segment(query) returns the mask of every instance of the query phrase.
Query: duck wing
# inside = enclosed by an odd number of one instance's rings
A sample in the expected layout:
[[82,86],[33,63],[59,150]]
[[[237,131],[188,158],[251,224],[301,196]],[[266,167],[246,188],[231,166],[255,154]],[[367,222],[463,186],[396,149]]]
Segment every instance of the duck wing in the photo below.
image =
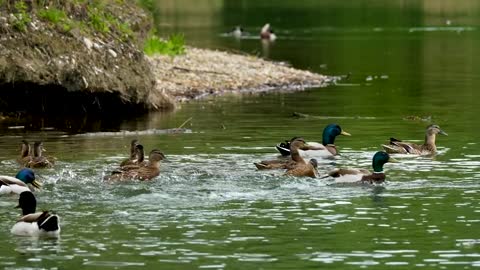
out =
[[27,184],[22,181],[21,180],[14,177],[8,176],[0,176],[0,180],[1,184],[8,185],[16,185],[21,186],[28,187]]

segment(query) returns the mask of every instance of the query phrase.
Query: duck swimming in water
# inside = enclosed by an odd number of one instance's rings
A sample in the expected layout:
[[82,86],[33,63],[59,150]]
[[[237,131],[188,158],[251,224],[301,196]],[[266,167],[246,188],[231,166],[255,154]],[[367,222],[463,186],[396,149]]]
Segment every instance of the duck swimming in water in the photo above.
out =
[[238,26],[236,26],[230,33],[233,37],[237,38],[241,38],[244,33],[244,29],[242,27]]
[[[351,136],[348,132],[344,131],[338,124],[329,124],[324,128],[322,136],[322,143],[310,142],[308,143],[309,147],[308,151],[301,151],[300,153],[302,157],[313,158],[331,158],[339,154],[335,144],[335,140],[338,135]],[[277,144],[276,149],[284,156],[290,155],[290,143],[287,141],[284,143]]]
[[318,175],[317,167],[318,169],[318,163],[316,159],[310,159],[308,163],[298,163],[294,166],[288,169],[285,174],[288,175],[296,176],[301,177],[307,177],[316,178]]
[[282,159],[269,160],[265,160],[258,162],[254,163],[258,170],[273,169],[290,169],[294,167],[298,160],[304,160],[299,156],[295,155],[291,155],[290,148],[295,148],[303,150],[308,150],[312,147],[305,143],[304,139],[300,137],[294,137],[288,142],[289,152],[290,157]]
[[25,191],[33,191],[35,188],[40,189],[42,186],[42,184],[36,180],[34,172],[30,169],[24,168],[17,173],[15,177],[8,176],[2,175],[0,177],[0,194],[19,194]]
[[335,183],[366,183],[373,184],[384,183],[386,176],[383,170],[384,164],[388,162],[397,162],[396,160],[390,157],[388,153],[381,151],[374,153],[372,160],[373,173],[368,170],[364,169],[348,168],[343,168],[335,169],[329,172],[327,176],[321,178],[325,178],[329,176],[334,178]]
[[120,167],[124,166],[129,165],[135,164],[135,161],[137,157],[136,147],[139,143],[137,139],[133,139],[130,144],[130,155],[128,159],[124,160],[120,163]]
[[437,134],[448,136],[449,135],[442,130],[438,125],[433,124],[428,126],[426,130],[424,144],[419,145],[414,143],[401,141],[394,138],[390,138],[390,144],[386,145],[381,145],[387,153],[411,154],[418,155],[430,155],[435,154],[437,149],[435,143]]
[[269,22],[262,27],[260,34],[260,38],[263,40],[266,40],[273,41],[277,38],[272,28],[271,29]]
[[22,216],[17,222],[11,229],[11,233],[15,235],[24,236],[43,237],[59,237],[60,231],[60,220],[58,215],[50,213],[49,211],[36,212],[36,201],[35,197],[31,191],[25,191],[20,194],[19,203],[17,207],[22,209]]
[[160,165],[162,160],[166,160],[165,155],[159,150],[154,149],[150,152],[149,156],[149,160],[146,165],[142,166],[137,165],[127,166],[122,167],[120,170],[115,171],[109,176],[104,179],[110,181],[138,180],[145,181],[152,179],[160,174]]
[[30,154],[31,151],[30,146],[28,141],[24,140],[22,140],[21,151],[20,156],[17,160],[17,163],[21,165],[21,166],[25,166],[30,162],[32,158]]
[[44,151],[46,151],[43,147],[43,143],[39,141],[34,143],[33,152],[33,156],[30,161],[26,165],[26,167],[31,168],[49,168],[53,167],[54,159],[52,158],[48,158],[42,155]]

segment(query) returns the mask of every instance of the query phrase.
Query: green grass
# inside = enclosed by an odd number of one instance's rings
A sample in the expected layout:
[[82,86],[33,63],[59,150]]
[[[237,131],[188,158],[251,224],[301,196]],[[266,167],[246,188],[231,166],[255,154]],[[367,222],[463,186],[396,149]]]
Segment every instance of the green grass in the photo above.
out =
[[180,55],[185,53],[184,36],[181,34],[176,34],[170,36],[168,40],[163,40],[155,35],[151,35],[146,41],[144,46],[144,50],[145,54],[150,55],[160,54],[172,56]]
[[16,1],[14,7],[15,5],[15,11],[17,11],[13,14],[15,18],[15,19],[13,23],[14,28],[22,32],[25,32],[27,28],[27,24],[31,22],[31,19],[30,14],[27,13],[27,6],[24,1]]
[[51,22],[55,24],[57,24],[68,19],[64,11],[62,10],[60,10],[54,7],[52,7],[48,9],[43,9],[38,12],[38,16],[43,19]]

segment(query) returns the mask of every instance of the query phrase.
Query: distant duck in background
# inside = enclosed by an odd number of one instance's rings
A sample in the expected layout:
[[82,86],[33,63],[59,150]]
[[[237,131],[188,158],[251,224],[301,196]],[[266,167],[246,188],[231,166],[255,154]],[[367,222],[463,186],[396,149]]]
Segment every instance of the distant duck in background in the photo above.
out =
[[382,151],[378,151],[373,155],[372,161],[373,173],[368,170],[364,169],[343,168],[335,169],[331,171],[327,175],[321,178],[333,177],[336,183],[364,183],[375,184],[384,183],[386,176],[383,170],[384,164],[388,162],[397,162],[396,160],[390,157],[388,153]]
[[31,155],[31,151],[29,143],[27,140],[22,140],[21,151],[20,156],[17,160],[17,164],[18,163],[22,166],[26,166],[31,160],[32,159]]
[[244,29],[242,27],[238,26],[236,26],[230,33],[233,37],[237,38],[241,38],[244,34]]
[[[322,143],[310,142],[308,143],[309,149],[300,152],[302,157],[323,158],[331,158],[339,154],[335,144],[335,140],[338,135],[350,136],[352,135],[345,131],[337,124],[329,124],[324,128],[322,136]],[[281,143],[276,145],[276,149],[284,156],[290,155],[290,144],[287,140],[285,143]]]
[[271,29],[269,22],[262,27],[260,34],[261,39],[263,40],[267,40],[272,41],[276,40],[277,37],[274,32],[272,28]]
[[449,135],[442,130],[438,125],[432,124],[427,127],[425,135],[425,139],[424,144],[420,145],[414,143],[401,141],[394,138],[390,138],[390,144],[386,145],[381,145],[387,153],[409,154],[420,155],[430,155],[435,154],[437,150],[435,142],[437,134],[448,136]]
[[19,194],[25,191],[34,191],[35,188],[40,189],[42,186],[42,184],[36,180],[34,171],[27,168],[23,168],[17,173],[15,177],[8,176],[2,175],[0,177],[0,194]]
[[17,207],[22,209],[22,215],[23,215],[11,229],[11,233],[15,235],[24,236],[28,236],[39,237],[43,236],[48,237],[59,237],[60,231],[60,221],[58,215],[50,213],[49,211],[36,212],[36,201],[35,197],[31,191],[25,191],[20,194],[19,203]]
[[51,157],[48,158],[42,155],[43,152],[46,151],[43,147],[43,143],[40,141],[34,143],[33,152],[33,156],[31,160],[26,165],[26,167],[31,168],[49,168],[53,167],[54,159]]

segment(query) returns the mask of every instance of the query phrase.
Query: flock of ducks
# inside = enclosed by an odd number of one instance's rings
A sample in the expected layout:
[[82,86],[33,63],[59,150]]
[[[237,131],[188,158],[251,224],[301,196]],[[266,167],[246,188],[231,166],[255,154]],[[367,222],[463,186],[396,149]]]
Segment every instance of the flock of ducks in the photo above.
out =
[[[37,189],[41,189],[42,184],[36,180],[35,173],[31,168],[49,168],[53,166],[55,158],[42,155],[45,150],[42,142],[35,142],[32,149],[27,141],[23,139],[20,156],[16,161],[23,167],[14,177],[8,176],[0,176],[0,194],[19,194],[18,208],[22,209],[22,215],[10,230],[12,234],[24,236],[45,236],[58,237],[60,233],[60,217],[54,213],[49,211],[36,212],[37,202],[33,192]],[[282,157],[272,160],[266,160],[254,163],[259,170],[274,169],[285,170],[285,175],[304,177],[319,177],[317,159],[329,159],[339,155],[338,150],[335,144],[335,138],[340,135],[351,136],[345,131],[338,124],[330,124],[325,127],[322,136],[322,143],[307,143],[302,137],[295,137],[276,146]],[[448,135],[437,125],[429,125],[426,130],[424,143],[420,145],[391,138],[389,144],[383,145],[384,151],[375,152],[372,161],[373,173],[366,169],[340,168],[329,171],[321,178],[332,177],[338,182],[378,184],[385,180],[385,174],[382,168],[386,162],[396,162],[389,154],[396,154],[431,155],[436,153],[436,147],[435,142],[437,134]],[[136,139],[131,141],[129,157],[121,162],[118,167],[103,179],[108,182],[114,182],[132,180],[149,181],[160,174],[160,166],[162,161],[168,161],[163,153],[157,149],[150,150],[148,161],[145,159],[144,148]],[[306,157],[313,157],[306,162]]]
[[[318,163],[317,159],[330,159],[338,155],[338,151],[335,145],[335,139],[338,135],[351,136],[346,132],[337,124],[329,124],[324,129],[322,139],[322,143],[306,143],[304,139],[300,137],[295,137],[276,146],[282,157],[274,160],[266,160],[254,163],[259,170],[274,169],[284,169],[286,175],[311,177],[314,178],[319,177],[318,172]],[[384,164],[388,162],[398,162],[389,155],[392,154],[433,155],[437,150],[435,143],[437,134],[448,135],[438,125],[432,124],[427,127],[423,144],[417,144],[409,142],[405,142],[391,137],[389,144],[382,145],[384,151],[379,151],[375,153],[372,159],[373,173],[366,169],[344,168],[337,168],[326,173],[322,178],[333,177],[336,183],[363,183],[376,184],[384,182],[386,176],[383,170]],[[307,162],[304,158],[313,157]]]
[[[20,157],[16,161],[23,167],[14,177],[8,176],[0,175],[0,195],[7,194],[19,194],[19,200],[16,208],[22,209],[22,215],[13,226],[10,232],[15,235],[39,237],[43,236],[52,237],[58,237],[61,230],[59,216],[51,211],[44,211],[36,212],[37,201],[33,192],[38,189],[41,189],[42,185],[36,178],[35,173],[31,168],[52,168],[55,158],[42,155],[45,150],[42,142],[35,142],[32,149],[28,141],[24,140],[22,142]],[[146,181],[151,180],[160,174],[160,163],[167,160],[164,154],[160,151],[155,149],[150,152],[148,161],[145,160],[144,149],[142,145],[136,140],[131,140],[130,153],[129,158],[121,162],[118,168],[112,171],[110,175],[104,177],[104,181],[115,182],[129,180],[134,180]]]

